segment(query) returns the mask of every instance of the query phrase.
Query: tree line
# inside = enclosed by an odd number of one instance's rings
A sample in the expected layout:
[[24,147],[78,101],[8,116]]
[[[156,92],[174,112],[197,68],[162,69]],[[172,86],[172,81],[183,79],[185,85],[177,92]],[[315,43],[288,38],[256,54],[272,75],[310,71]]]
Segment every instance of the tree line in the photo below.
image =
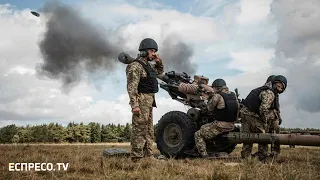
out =
[[76,142],[85,143],[115,142],[129,142],[132,126],[128,123],[125,125],[121,125],[109,124],[105,125],[93,122],[88,123],[90,124],[85,125],[82,123],[70,123],[65,127],[60,124],[56,123],[45,124],[39,125],[29,126],[31,125],[23,126],[17,126],[14,124],[10,125],[0,128],[0,143],[58,143],[67,142],[72,143]]
[[[132,129],[132,125],[128,123],[124,125],[107,124],[105,125],[93,122],[88,123],[90,124],[85,125],[82,123],[70,123],[65,127],[60,124],[56,123],[52,123],[39,125],[29,126],[31,125],[23,126],[17,126],[14,124],[10,125],[0,128],[0,144],[9,143],[61,143],[65,142],[72,143],[89,143],[112,142],[130,142],[131,131]],[[305,129],[297,128],[281,128],[281,131],[320,131],[320,129],[310,128]],[[154,127],[154,131],[155,133],[156,124]]]

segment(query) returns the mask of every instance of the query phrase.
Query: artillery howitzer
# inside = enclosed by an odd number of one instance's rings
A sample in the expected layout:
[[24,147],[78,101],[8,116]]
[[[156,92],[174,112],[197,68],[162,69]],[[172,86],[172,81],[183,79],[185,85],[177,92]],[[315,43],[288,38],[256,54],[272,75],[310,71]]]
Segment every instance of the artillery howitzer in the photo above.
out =
[[[176,100],[184,104],[191,107],[186,113],[178,111],[171,111],[162,116],[156,127],[156,139],[157,147],[162,154],[168,157],[176,157],[199,156],[193,152],[195,144],[194,139],[194,134],[204,124],[214,121],[214,115],[209,112],[206,107],[206,104],[210,98],[210,95],[214,90],[208,85],[209,79],[203,76],[195,75],[193,80],[185,73],[177,73],[172,71],[166,73],[158,78],[162,80],[159,87],[166,90],[173,100]],[[224,137],[220,136],[215,138],[211,142],[207,142],[207,148],[208,154],[212,156],[217,153],[223,152],[230,153],[235,149],[237,142],[232,142],[228,140],[228,136]],[[231,132],[240,132],[239,126],[235,126]]]
[[[163,115],[156,126],[156,139],[157,147],[161,153],[167,157],[175,157],[175,158],[191,156],[198,156],[200,155],[189,152],[195,147],[194,134],[204,124],[214,121],[214,115],[207,111],[206,104],[208,101],[213,90],[210,86],[208,86],[209,79],[203,76],[195,75],[193,80],[187,73],[178,73],[174,71],[170,71],[157,77],[164,82],[159,83],[161,88],[168,92],[172,99],[191,107],[186,113],[179,111],[170,111]],[[274,134],[244,133],[240,133],[240,127],[236,124],[231,132],[222,134],[207,142],[207,151],[210,156],[223,152],[230,154],[235,148],[237,144],[246,143],[265,143],[269,144],[278,143],[282,145],[288,145],[292,146],[296,145],[313,146],[320,146],[320,136],[292,134]],[[123,53],[118,56],[119,61],[125,64],[131,63],[134,59],[125,53]],[[238,98],[239,95],[237,89],[235,91]]]
[[[195,75],[193,80],[185,73],[177,73],[172,71],[158,77],[163,81],[160,85],[161,88],[167,91],[171,98],[191,107],[186,113],[178,111],[171,111],[163,115],[159,121],[156,128],[156,139],[157,147],[161,153],[167,157],[176,157],[174,158],[193,156],[198,156],[200,155],[191,150],[195,150],[194,134],[204,124],[214,121],[214,115],[207,111],[206,104],[213,90],[208,84],[209,79],[205,77]],[[229,154],[234,150],[237,144],[246,143],[264,143],[269,144],[278,143],[291,146],[297,145],[310,146],[320,146],[320,136],[294,134],[250,133],[240,133],[240,127],[236,124],[231,132],[222,134],[207,142],[207,151],[210,156],[214,156],[222,152]],[[235,91],[238,97],[239,96],[237,88]]]

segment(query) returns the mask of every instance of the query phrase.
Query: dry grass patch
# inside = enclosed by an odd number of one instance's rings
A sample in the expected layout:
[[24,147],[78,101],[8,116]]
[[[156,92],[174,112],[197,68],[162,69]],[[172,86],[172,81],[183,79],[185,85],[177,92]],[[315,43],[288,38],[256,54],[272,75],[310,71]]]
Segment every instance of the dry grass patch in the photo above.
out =
[[[297,147],[292,149],[283,146],[281,156],[275,161],[270,161],[266,164],[253,159],[247,161],[239,162],[224,160],[217,161],[200,159],[184,159],[176,160],[170,159],[166,161],[155,160],[146,159],[136,163],[131,162],[129,157],[112,157],[108,158],[102,157],[103,150],[113,147],[115,145],[86,145],[65,145],[61,146],[53,145],[2,145],[0,148],[1,155],[0,166],[0,179],[141,179],[156,180],[168,179],[172,180],[199,179],[221,180],[238,179],[242,180],[261,179],[282,179],[286,180],[305,179],[320,179],[320,148],[301,148]],[[31,171],[9,172],[7,164],[11,162],[20,162],[61,163],[69,163],[68,171],[38,171],[40,172]],[[239,147],[231,154],[239,155],[241,149]],[[129,150],[129,145],[120,147]],[[155,148],[154,153],[159,153]]]

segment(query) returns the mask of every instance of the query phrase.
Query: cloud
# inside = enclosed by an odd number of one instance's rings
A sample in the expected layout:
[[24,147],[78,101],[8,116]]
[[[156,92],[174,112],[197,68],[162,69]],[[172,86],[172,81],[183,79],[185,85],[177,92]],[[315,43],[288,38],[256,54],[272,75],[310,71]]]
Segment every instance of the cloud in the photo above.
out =
[[194,5],[192,6],[195,6],[194,10],[197,11],[197,10],[201,12],[199,14],[202,16],[219,16],[223,10],[227,9],[230,10],[230,7],[235,5],[238,6],[237,0],[218,0],[214,1],[208,0],[204,0],[200,1],[195,1]]
[[318,92],[320,91],[320,78],[319,69],[320,55],[319,51],[320,45],[320,26],[318,22],[320,15],[320,2],[308,0],[304,1],[294,1],[276,0],[271,5],[271,11],[274,17],[274,21],[277,25],[278,29],[278,39],[275,48],[275,57],[273,60],[273,66],[279,67],[285,69],[285,74],[288,80],[288,88],[292,89],[292,94],[291,99],[298,99],[296,106],[298,108],[313,113],[320,112],[320,97]]
[[269,61],[273,55],[273,53],[274,53],[272,49],[261,49],[255,48],[257,49],[250,49],[245,51],[231,52],[230,52],[232,60],[230,63],[228,63],[227,67],[231,69],[237,69],[246,72],[258,72],[264,69],[269,69],[271,66]]
[[[214,43],[206,47],[205,48],[205,52],[209,54],[211,58],[208,58],[207,61],[214,61],[224,59],[234,58],[234,56],[246,56],[249,58],[257,58],[257,53],[262,53],[266,52],[270,54],[273,50],[276,39],[275,32],[276,34],[276,28],[270,20],[270,9],[269,5],[272,1],[268,0],[254,1],[248,0],[243,0],[239,1],[225,1],[229,3],[220,5],[219,12],[218,9],[214,18],[218,21],[219,27],[226,32],[225,39]],[[240,63],[242,67],[248,65],[245,59],[244,63]],[[242,54],[248,52],[246,55]]]
[[[228,41],[213,45],[205,50],[213,54],[213,59],[232,59],[225,67],[240,70],[244,72],[236,76],[224,76],[231,90],[238,87],[242,98],[246,97],[250,90],[264,83],[267,77],[271,74],[284,74],[288,78],[289,86],[285,93],[281,94],[282,115],[285,120],[283,125],[287,127],[308,127],[308,125],[319,126],[316,120],[320,113],[317,112],[319,99],[317,95],[318,89],[319,75],[316,73],[319,65],[317,48],[318,39],[315,35],[319,31],[316,21],[318,13],[306,12],[317,8],[319,6],[311,7],[306,7],[308,3],[300,2],[295,1],[295,6],[290,5],[293,2],[280,1],[276,1],[272,4],[268,1],[251,2],[247,1],[241,1],[241,10],[237,18],[237,23],[230,26],[231,30],[228,30]],[[233,4],[233,13],[237,6]],[[309,123],[301,123],[301,119]],[[253,5],[255,8],[246,8]],[[274,12],[270,13],[270,9]]]
[[[186,13],[182,13],[173,9],[155,9],[144,7],[146,8],[141,8],[125,3],[119,4],[99,2],[86,2],[82,8],[82,12],[90,12],[89,18],[94,18],[99,22],[106,24],[122,23],[123,27],[121,29],[122,34],[128,39],[127,43],[127,47],[135,48],[142,38],[146,36],[152,36],[159,42],[165,39],[166,35],[179,34],[180,37],[188,43],[206,43],[224,39],[225,34],[216,24],[215,18],[207,17],[199,17]],[[100,15],[104,13],[104,17]],[[95,11],[91,12],[93,8]],[[117,25],[121,27],[121,24]]]
[[[144,7],[123,1],[112,1],[107,3],[103,2],[86,2],[81,4],[83,15],[98,26],[104,26],[105,31],[117,31],[125,40],[120,46],[131,54],[136,53],[140,41],[146,36],[151,36],[158,42],[161,56],[167,61],[174,57],[179,57],[189,59],[190,64],[197,62],[206,61],[205,66],[210,71],[218,71],[223,68],[231,71],[238,70],[244,73],[233,76],[221,77],[226,80],[230,89],[239,88],[241,98],[245,97],[252,89],[263,84],[270,74],[284,74],[288,79],[288,89],[280,97],[283,122],[284,127],[319,127],[317,120],[320,116],[318,106],[319,98],[317,94],[320,80],[317,71],[319,69],[318,36],[319,29],[316,20],[319,16],[317,6],[309,7],[303,10],[299,7],[308,7],[306,3],[298,2],[294,5],[289,4],[285,1],[276,1],[270,5],[272,13],[266,15],[268,3],[262,3],[254,2],[255,7],[266,10],[253,10],[262,13],[251,19],[247,8],[240,8],[238,2],[234,1],[222,5],[207,13],[216,17],[198,17],[159,5],[155,8]],[[96,84],[97,80],[94,76],[87,77],[87,81],[81,82],[68,95],[61,93],[59,88],[61,83],[47,78],[39,79],[35,74],[35,65],[42,60],[38,44],[45,29],[45,23],[48,19],[44,16],[36,17],[32,15],[28,9],[18,11],[7,5],[0,5],[0,33],[4,35],[0,43],[0,79],[2,96],[0,94],[0,126],[15,123],[20,125],[53,122],[67,123],[71,121],[86,123],[92,121],[103,123],[125,123],[131,121],[128,97],[125,91],[125,66],[120,65],[112,77]],[[154,123],[158,122],[162,115],[171,110],[180,110],[186,112],[187,108],[180,103],[172,100],[165,92],[162,91],[156,95],[158,108],[154,108]],[[217,68],[211,60],[231,59]],[[103,90],[99,91],[91,85],[99,85]],[[164,48],[168,44],[178,45],[171,48]],[[171,43],[166,43],[168,38],[172,38]],[[211,72],[198,72],[204,75]],[[191,51],[181,51],[187,48]],[[236,17],[242,13],[241,18]],[[209,77],[211,81],[215,78]]]
[[[245,9],[244,7],[238,17],[238,25],[233,26],[234,30],[229,32],[235,34],[228,37],[232,40],[207,48],[206,51],[213,51],[217,58],[231,58],[226,67],[233,69],[241,70],[243,73],[233,76],[227,76],[223,77],[227,82],[230,89],[239,88],[240,98],[245,98],[251,90],[263,84],[269,75],[274,74],[282,74],[286,76],[288,80],[288,88],[285,93],[280,95],[281,111],[283,122],[282,126],[287,127],[298,127],[302,128],[313,127],[319,127],[318,118],[320,117],[319,106],[320,99],[318,95],[320,78],[318,71],[320,63],[319,60],[319,40],[317,32],[320,30],[316,22],[319,19],[318,6],[308,7],[313,3],[295,1],[291,2],[283,1],[274,1],[269,8],[267,3],[259,8],[265,8],[266,12],[262,12],[256,20],[255,17],[246,19],[239,20]],[[243,0],[241,5],[246,6]],[[258,1],[256,5],[263,2]],[[294,2],[294,5],[290,4]]]
[[[113,31],[105,31],[99,26],[94,26],[89,20],[84,18],[78,11],[70,6],[57,2],[52,2],[48,3],[45,3],[42,9],[43,14],[48,18],[45,25],[45,31],[39,45],[40,50],[42,57],[43,63],[37,65],[37,74],[40,76],[45,76],[54,79],[58,79],[62,81],[64,91],[70,91],[70,86],[74,86],[84,79],[83,75],[86,71],[90,76],[99,70],[106,72],[106,77],[115,70],[118,63],[117,56],[121,52],[121,48],[119,45],[122,41],[118,34]],[[115,41],[111,41],[111,39],[115,39]]]
[[[117,69],[117,55],[122,51],[129,53],[136,52],[138,46],[143,38],[150,37],[156,40],[159,45],[159,54],[164,57],[165,65],[165,69],[181,71],[181,64],[183,64],[183,71],[190,73],[195,73],[196,69],[196,65],[191,62],[193,54],[193,47],[190,42],[197,43],[214,38],[220,38],[220,36],[216,35],[214,23],[207,18],[201,18],[195,17],[189,14],[183,14],[177,11],[163,9],[159,10],[143,8],[143,9],[127,4],[118,4],[108,11],[119,15],[118,20],[123,14],[119,12],[119,7],[129,14],[132,13],[132,17],[143,16],[142,20],[136,23],[130,23],[126,25],[122,25],[112,30],[108,29],[104,30],[101,25],[97,26],[76,10],[69,6],[58,3],[45,4],[42,9],[47,19],[45,26],[44,36],[39,44],[41,54],[43,58],[44,62],[37,67],[37,74],[48,77],[52,79],[62,80],[64,92],[68,92],[80,82],[86,78],[84,74],[88,72],[88,76],[96,75],[97,69],[106,72],[103,76],[108,76]],[[209,35],[197,36],[190,39],[191,35],[195,36],[193,32],[197,26],[204,26],[204,33]],[[102,5],[106,6],[106,4],[97,3],[95,7],[92,5],[88,7],[100,9]],[[192,22],[186,23],[182,20],[187,17]],[[82,11],[86,12],[85,7]],[[187,34],[181,33],[182,31]]]
[[269,6],[272,1],[273,0],[258,0],[260,1],[252,0],[241,0],[240,2],[241,12],[237,18],[238,23],[242,24],[246,24],[255,23],[264,19],[267,17],[270,11],[270,7]]
[[[29,9],[17,10],[9,5],[0,5],[1,18],[0,27],[0,33],[4,35],[0,43],[0,52],[2,57],[0,60],[0,81],[1,85],[0,89],[2,93],[0,97],[0,125],[6,125],[12,122],[21,125],[29,124],[54,122],[67,123],[71,121],[80,122],[85,122],[93,121],[103,123],[125,123],[131,121],[128,96],[125,92],[125,66],[119,66],[123,69],[117,69],[114,75],[108,80],[108,84],[99,84],[104,90],[100,92],[91,85],[96,80],[94,76],[87,77],[87,81],[80,82],[69,94],[63,94],[60,88],[61,82],[52,80],[45,77],[38,77],[35,70],[36,64],[42,61],[41,53],[38,44],[43,38],[43,33],[46,32],[46,23],[50,19],[42,13],[39,18],[32,15]],[[169,33],[162,37],[165,42],[171,44],[173,49],[181,47],[180,51],[169,54],[168,59],[179,56],[183,58],[178,64],[191,58],[192,54],[192,50],[190,45],[185,43],[179,36],[175,36],[168,40]],[[179,109],[186,110],[182,103],[174,102],[167,96],[164,97],[157,95],[158,105],[159,107],[155,109],[154,115],[155,123],[166,112]],[[142,24],[135,24],[123,25],[120,33],[126,32],[133,37],[134,31],[129,27],[138,27]],[[136,41],[129,50],[136,49],[141,39],[136,38]],[[139,31],[141,38],[148,29],[143,31]],[[119,86],[123,87],[123,91],[115,91]],[[157,12],[161,17],[166,11]],[[115,85],[115,80],[120,80],[118,85]],[[197,22],[196,17],[193,21]],[[179,16],[181,14],[174,12]]]

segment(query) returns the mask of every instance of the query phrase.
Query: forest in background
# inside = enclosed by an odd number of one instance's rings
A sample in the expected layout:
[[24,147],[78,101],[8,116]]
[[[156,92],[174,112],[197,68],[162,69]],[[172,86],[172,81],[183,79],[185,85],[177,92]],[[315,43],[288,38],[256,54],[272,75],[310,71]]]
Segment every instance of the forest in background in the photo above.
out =
[[[92,143],[115,142],[130,142],[130,136],[132,128],[131,124],[127,123],[126,125],[116,124],[103,124],[91,122],[86,125],[82,123],[78,123],[70,122],[67,126],[63,126],[57,123],[52,123],[39,125],[35,125],[17,126],[14,124],[10,125],[0,128],[0,144],[15,143],[65,143],[63,142],[72,143]],[[281,131],[320,131],[320,129],[309,128],[305,129],[295,128],[281,128]],[[155,124],[154,129],[157,128]]]

